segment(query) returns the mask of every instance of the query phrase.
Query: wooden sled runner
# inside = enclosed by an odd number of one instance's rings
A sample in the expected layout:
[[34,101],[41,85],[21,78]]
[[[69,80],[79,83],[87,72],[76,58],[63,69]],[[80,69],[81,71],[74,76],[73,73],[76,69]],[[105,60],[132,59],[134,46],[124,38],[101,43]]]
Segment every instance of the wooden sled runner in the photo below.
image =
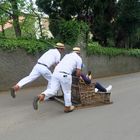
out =
[[[72,93],[71,98],[72,96],[72,102],[73,104],[76,108],[77,109],[89,107],[101,106],[102,105],[112,104],[114,102],[110,101],[110,99],[111,93],[103,92],[95,92],[95,84],[93,83],[89,84],[91,85],[84,84],[86,83],[81,82],[75,77],[73,77],[72,86]],[[55,97],[55,100],[64,104],[64,102],[63,95],[59,95]]]

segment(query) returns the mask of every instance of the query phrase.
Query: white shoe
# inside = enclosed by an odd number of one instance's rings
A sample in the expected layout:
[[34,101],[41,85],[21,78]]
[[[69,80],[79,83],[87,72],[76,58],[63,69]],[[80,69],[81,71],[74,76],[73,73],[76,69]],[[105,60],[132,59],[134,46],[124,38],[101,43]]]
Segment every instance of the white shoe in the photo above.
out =
[[110,85],[106,88],[107,92],[110,92],[112,88],[112,85]]
[[98,92],[98,90],[99,89],[95,88],[95,92]]

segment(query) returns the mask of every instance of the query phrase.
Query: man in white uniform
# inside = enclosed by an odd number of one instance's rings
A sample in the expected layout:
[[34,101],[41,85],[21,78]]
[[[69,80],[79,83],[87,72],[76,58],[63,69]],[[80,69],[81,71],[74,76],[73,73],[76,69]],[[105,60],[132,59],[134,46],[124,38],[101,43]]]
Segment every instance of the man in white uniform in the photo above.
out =
[[11,95],[14,99],[16,96],[16,91],[17,91],[22,87],[28,83],[32,82],[33,81],[42,75],[48,82],[47,88],[49,89],[50,87],[50,83],[52,82],[50,82],[52,74],[51,70],[50,72],[50,67],[55,66],[60,62],[61,54],[64,50],[64,44],[60,43],[57,43],[54,49],[51,49],[46,52],[38,59],[37,63],[33,68],[30,74],[24,78],[22,79],[15,85],[11,88]]
[[37,110],[38,108],[38,103],[41,101],[47,100],[48,99],[56,94],[60,87],[61,85],[64,95],[64,101],[65,105],[64,112],[70,112],[74,110],[74,106],[72,106],[71,98],[71,94],[72,76],[72,72],[76,70],[76,76],[80,77],[81,72],[82,60],[80,56],[80,49],[79,47],[75,47],[74,49],[73,47],[73,52],[65,55],[58,65],[56,66],[52,75],[51,84],[51,88],[49,88],[42,93],[38,95],[38,96],[34,98],[33,105],[34,109]]

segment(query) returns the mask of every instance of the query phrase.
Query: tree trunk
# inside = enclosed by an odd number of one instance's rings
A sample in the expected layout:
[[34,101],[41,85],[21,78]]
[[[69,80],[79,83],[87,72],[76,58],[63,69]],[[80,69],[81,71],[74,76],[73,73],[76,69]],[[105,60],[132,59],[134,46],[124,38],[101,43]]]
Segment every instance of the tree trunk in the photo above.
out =
[[39,29],[40,31],[41,37],[43,37],[42,29],[41,18],[38,16]]
[[1,21],[2,25],[1,23],[2,31],[2,36],[5,36],[4,26],[2,17],[1,16]]
[[13,14],[12,16],[13,20],[13,24],[15,32],[16,37],[21,37],[21,31],[19,21],[19,13],[18,9],[17,2],[16,0],[8,0],[11,2]]
[[16,37],[21,37],[21,29],[20,28],[18,16],[14,15],[12,16],[13,18],[13,24],[15,32]]

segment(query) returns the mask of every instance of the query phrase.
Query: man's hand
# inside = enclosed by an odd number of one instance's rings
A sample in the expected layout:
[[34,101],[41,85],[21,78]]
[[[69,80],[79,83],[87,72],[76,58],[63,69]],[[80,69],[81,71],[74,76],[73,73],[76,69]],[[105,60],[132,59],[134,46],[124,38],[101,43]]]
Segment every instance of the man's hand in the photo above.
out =
[[81,69],[76,69],[76,76],[79,77],[80,77],[81,73]]

